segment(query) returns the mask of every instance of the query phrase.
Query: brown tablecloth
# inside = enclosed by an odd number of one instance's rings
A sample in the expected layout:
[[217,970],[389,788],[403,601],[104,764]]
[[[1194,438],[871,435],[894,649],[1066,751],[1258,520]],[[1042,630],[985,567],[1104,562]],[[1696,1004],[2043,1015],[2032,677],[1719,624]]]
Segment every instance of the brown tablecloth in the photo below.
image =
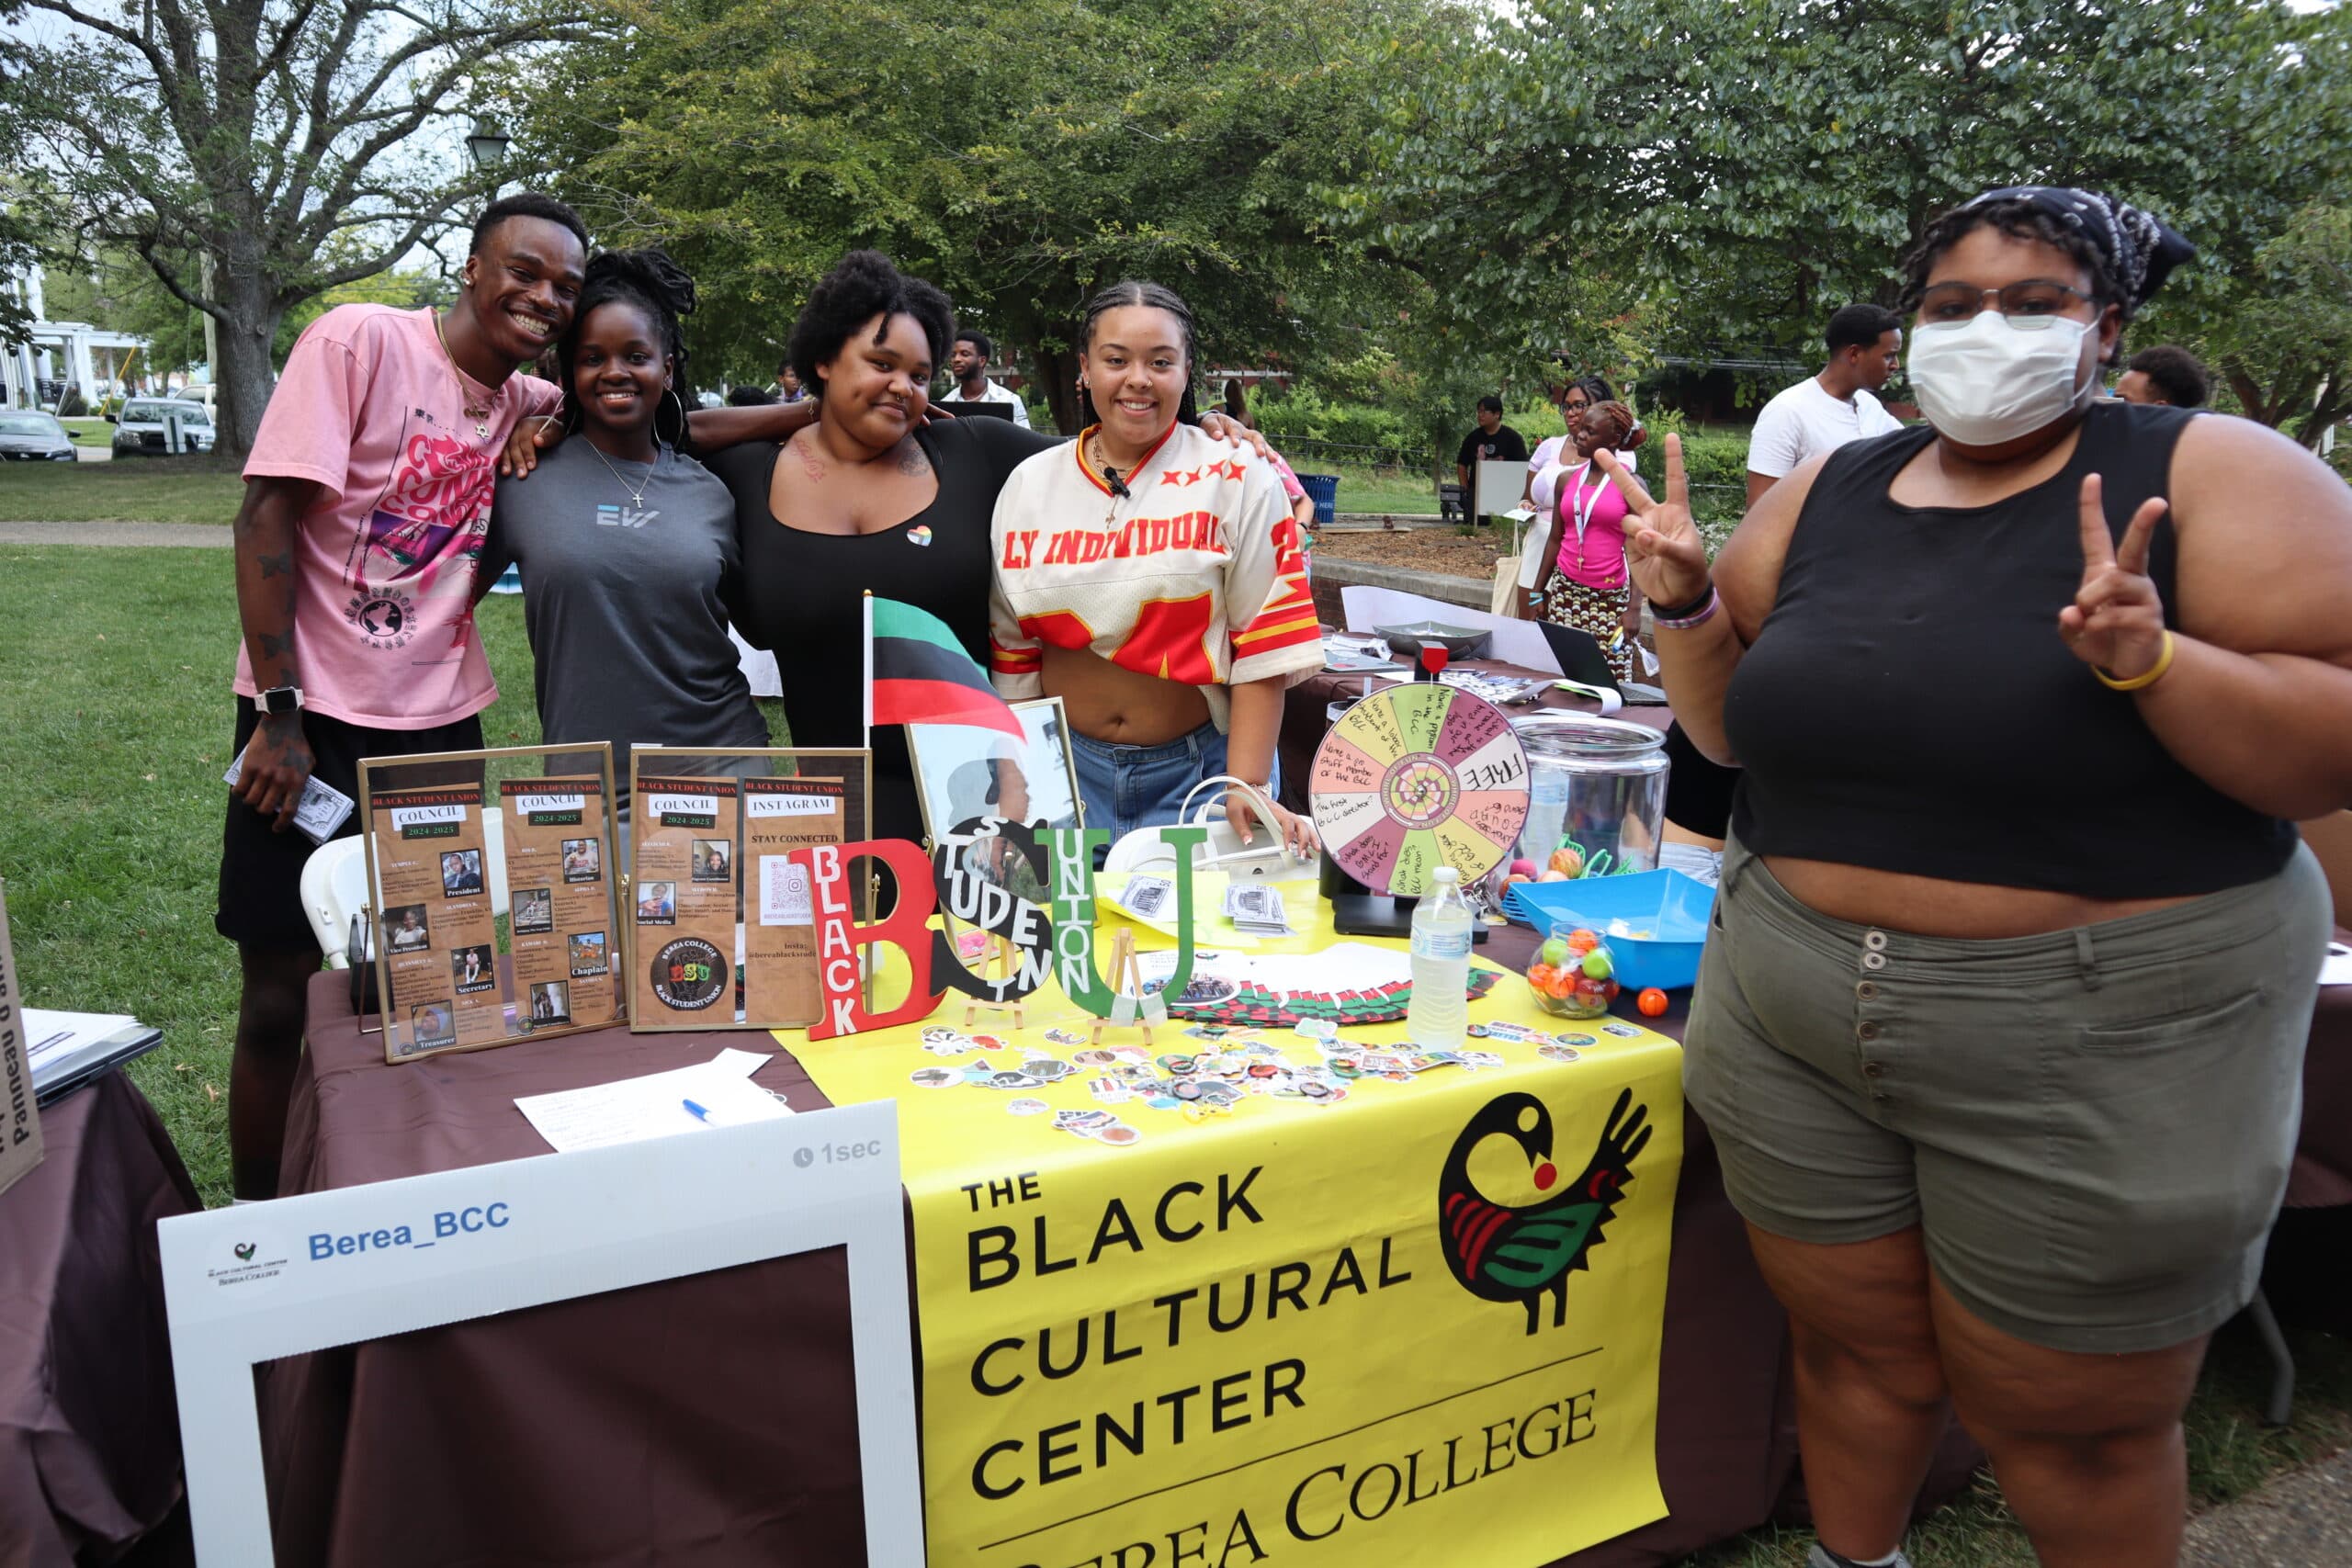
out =
[[[259,1372],[264,1454],[280,1564],[453,1568],[641,1568],[831,1567],[865,1562],[846,1277],[841,1253],[825,1250],[273,1362]],[[311,984],[307,1052],[289,1111],[281,1190],[291,1195],[545,1154],[548,1148],[513,1104],[515,1097],[594,1084],[707,1060],[725,1044],[758,1048],[759,1034],[630,1034],[620,1028],[387,1066],[379,1036],[359,1034],[343,975],[326,972]],[[754,1076],[801,1110],[827,1104],[787,1055]]]
[[[261,1374],[264,1445],[280,1562],[353,1568],[517,1563],[636,1565],[847,1564],[864,1562],[845,1278],[836,1256],[815,1254],[276,1362]],[[1756,1272],[1702,1125],[1686,1116],[1687,1151],[1676,1204],[1660,1385],[1659,1471],[1671,1517],[1567,1560],[1577,1568],[1647,1568],[1766,1521],[1788,1496],[1796,1459],[1781,1314]],[[283,1168],[289,1195],[546,1152],[512,1100],[707,1059],[719,1044],[756,1045],[758,1036],[586,1034],[387,1067],[377,1038],[358,1035],[337,976],[313,984],[308,1060],[296,1088]],[[786,1053],[756,1077],[806,1110],[826,1103]],[[1976,1457],[1957,1437],[1940,1459],[1931,1495],[1961,1483]]]
[[[41,1112],[45,1160],[0,1199],[0,1563],[9,1568],[62,1568],[78,1562],[115,1562],[134,1540],[167,1521],[183,1497],[180,1445],[156,1230],[158,1220],[199,1208],[193,1185],[160,1120],[128,1077],[112,1071]],[[158,1551],[145,1561],[190,1562],[181,1533],[176,1552]]]

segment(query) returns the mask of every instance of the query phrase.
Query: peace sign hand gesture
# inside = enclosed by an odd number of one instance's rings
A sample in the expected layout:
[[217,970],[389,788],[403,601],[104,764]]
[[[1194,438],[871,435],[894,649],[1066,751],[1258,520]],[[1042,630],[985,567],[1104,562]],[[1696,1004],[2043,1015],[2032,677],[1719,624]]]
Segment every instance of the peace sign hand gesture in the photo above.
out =
[[1593,454],[1592,462],[1616,485],[1640,525],[1627,529],[1625,544],[1628,572],[1636,589],[1654,604],[1678,606],[1698,597],[1708,585],[1710,573],[1706,549],[1689,506],[1687,479],[1679,434],[1666,436],[1666,500],[1660,503],[1622,466],[1613,452],[1602,447]]
[[2103,509],[2101,476],[2090,474],[2081,483],[2078,521],[2085,571],[2074,603],[2059,612],[2059,633],[2075,657],[2118,680],[2129,681],[2154,668],[2163,653],[2165,628],[2162,601],[2147,570],[2153,528],[2167,509],[2166,500],[2153,497],[2138,507],[2119,546],[2113,543]]

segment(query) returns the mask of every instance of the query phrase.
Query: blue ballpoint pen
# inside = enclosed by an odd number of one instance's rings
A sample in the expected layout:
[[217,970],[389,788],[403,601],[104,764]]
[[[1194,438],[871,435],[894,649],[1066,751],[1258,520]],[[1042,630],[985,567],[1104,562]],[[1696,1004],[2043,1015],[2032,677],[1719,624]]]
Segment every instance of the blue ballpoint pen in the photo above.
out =
[[697,1120],[710,1124],[711,1119],[707,1110],[688,1098],[682,1100],[683,1107]]

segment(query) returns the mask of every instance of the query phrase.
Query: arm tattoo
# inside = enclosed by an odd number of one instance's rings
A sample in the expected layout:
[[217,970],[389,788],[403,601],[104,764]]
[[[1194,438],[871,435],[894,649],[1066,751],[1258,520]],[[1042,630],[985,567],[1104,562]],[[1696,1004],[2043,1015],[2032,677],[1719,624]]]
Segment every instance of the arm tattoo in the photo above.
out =
[[294,569],[292,551],[273,555],[264,554],[256,557],[264,581],[280,575],[292,575]]
[[259,639],[262,651],[265,657],[285,656],[292,652],[294,642],[294,635],[290,630],[284,634],[262,633]]

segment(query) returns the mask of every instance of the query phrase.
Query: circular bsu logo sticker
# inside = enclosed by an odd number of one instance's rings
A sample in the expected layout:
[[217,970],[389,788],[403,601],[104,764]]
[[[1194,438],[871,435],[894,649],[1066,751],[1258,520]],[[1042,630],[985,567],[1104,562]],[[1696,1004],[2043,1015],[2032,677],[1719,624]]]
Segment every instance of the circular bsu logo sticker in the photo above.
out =
[[680,938],[663,944],[653,956],[650,976],[658,1000],[673,1010],[698,1010],[708,1007],[726,991],[728,977],[728,962],[714,945],[698,938]]

